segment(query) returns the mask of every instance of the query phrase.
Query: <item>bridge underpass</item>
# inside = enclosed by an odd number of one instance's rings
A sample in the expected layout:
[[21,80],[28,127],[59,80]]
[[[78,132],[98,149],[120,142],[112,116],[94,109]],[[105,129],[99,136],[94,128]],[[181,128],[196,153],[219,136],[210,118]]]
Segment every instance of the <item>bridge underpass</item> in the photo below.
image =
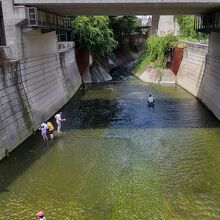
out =
[[199,14],[216,10],[220,8],[220,1],[218,0],[180,0],[103,0],[41,0],[14,0],[14,5],[20,5],[33,6],[43,10],[45,10],[67,16],[70,15],[151,15],[155,14],[164,15],[187,14]]
[[[204,63],[200,71],[207,73],[200,77],[198,82],[192,82],[189,87],[193,87],[193,93],[201,99],[205,103],[208,108],[212,110],[217,117],[220,118],[220,108],[219,99],[216,91],[220,90],[219,81],[215,78],[219,79],[219,75],[218,71],[220,67],[219,57],[220,58],[220,13],[220,0],[147,0],[81,0],[14,0],[14,6],[20,6],[24,5],[28,7],[35,7],[38,9],[66,16],[77,15],[181,15],[185,14],[196,15],[198,16],[195,28],[200,31],[210,34],[209,41],[209,48],[206,56],[201,55]],[[208,98],[212,96],[212,100]],[[203,81],[201,84],[201,78]]]

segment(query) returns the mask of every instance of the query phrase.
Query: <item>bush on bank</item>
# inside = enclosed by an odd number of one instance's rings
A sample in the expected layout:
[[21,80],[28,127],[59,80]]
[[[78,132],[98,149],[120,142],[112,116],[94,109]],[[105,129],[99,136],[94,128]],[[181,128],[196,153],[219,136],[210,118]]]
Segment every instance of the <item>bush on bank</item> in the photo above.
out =
[[198,32],[195,29],[195,16],[191,15],[192,16],[175,16],[175,18],[179,26],[179,33],[180,31],[178,38],[180,40],[186,40],[194,42],[198,42],[202,41],[203,42],[207,42],[208,38],[208,35],[204,33]]
[[143,71],[148,67],[150,66],[154,68],[165,68],[167,60],[167,58],[172,49],[177,45],[177,39],[174,35],[170,34],[163,36],[159,36],[155,35],[151,36],[146,40],[143,54],[140,56],[133,69],[134,72],[137,73]]

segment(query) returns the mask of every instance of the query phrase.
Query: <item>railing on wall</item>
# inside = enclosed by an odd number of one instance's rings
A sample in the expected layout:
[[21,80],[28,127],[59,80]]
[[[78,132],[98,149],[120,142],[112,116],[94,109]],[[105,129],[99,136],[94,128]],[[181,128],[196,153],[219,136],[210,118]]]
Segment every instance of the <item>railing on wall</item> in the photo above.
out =
[[219,11],[217,12],[209,13],[200,15],[195,17],[195,30],[199,32],[208,33],[210,33],[212,31],[216,32],[220,32],[220,13]]
[[69,31],[71,26],[71,18],[69,17],[61,16],[53,13],[42,11],[38,9],[35,7],[27,7],[27,13],[28,27],[36,27],[41,28],[58,30],[65,31]]

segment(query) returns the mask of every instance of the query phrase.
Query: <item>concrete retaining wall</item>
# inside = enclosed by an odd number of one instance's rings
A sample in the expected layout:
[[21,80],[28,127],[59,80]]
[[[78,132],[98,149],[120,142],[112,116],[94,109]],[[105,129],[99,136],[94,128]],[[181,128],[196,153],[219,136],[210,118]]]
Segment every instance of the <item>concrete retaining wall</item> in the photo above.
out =
[[81,84],[81,78],[75,60],[75,52],[73,48],[58,54],[50,54],[20,61],[12,61],[2,64],[0,71],[0,160],[4,157],[6,151],[11,151],[28,137],[32,134],[32,130],[38,128],[40,123],[48,119],[55,113],[65,104],[66,104],[79,88]]
[[208,46],[204,45],[191,43],[187,43],[187,48],[184,49],[184,53],[182,62],[179,69],[177,76],[177,80],[178,84],[191,93],[195,96],[199,96],[198,95],[200,88],[205,66],[206,56],[208,50]]
[[209,48],[207,46],[195,44],[188,44],[188,47],[184,51],[184,55],[182,63],[179,71],[177,80],[178,84],[200,99],[216,116],[220,120],[220,100],[219,96],[220,92],[220,54],[218,45],[220,44],[220,34],[212,33],[210,37],[210,41]]
[[32,120],[25,90],[23,86],[22,81],[21,72],[19,71],[20,67],[18,62],[9,62],[11,63],[2,64],[0,71],[0,158],[4,157],[6,150],[10,151],[24,140],[30,135],[32,128]]
[[201,101],[216,115],[219,120],[220,118],[220,69],[220,56],[216,56],[211,54],[208,54],[207,56],[205,69],[204,72],[198,96]]
[[[78,89],[81,84],[82,79],[81,78],[76,60],[75,54],[75,50],[71,49],[60,53],[61,65],[62,68],[60,69],[63,71],[63,75],[68,91],[69,97],[72,97]],[[76,74],[73,74],[74,73]]]

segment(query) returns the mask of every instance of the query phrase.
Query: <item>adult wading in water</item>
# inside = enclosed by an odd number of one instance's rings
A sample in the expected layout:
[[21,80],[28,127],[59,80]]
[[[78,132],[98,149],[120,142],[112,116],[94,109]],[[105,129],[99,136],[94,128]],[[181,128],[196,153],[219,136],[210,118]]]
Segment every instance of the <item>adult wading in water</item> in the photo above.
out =
[[148,104],[149,106],[153,106],[155,103],[154,97],[150,94],[148,98]]
[[57,125],[57,132],[60,133],[61,131],[62,122],[65,121],[66,121],[66,119],[62,119],[62,112],[61,112],[57,114],[56,113],[55,117]]

